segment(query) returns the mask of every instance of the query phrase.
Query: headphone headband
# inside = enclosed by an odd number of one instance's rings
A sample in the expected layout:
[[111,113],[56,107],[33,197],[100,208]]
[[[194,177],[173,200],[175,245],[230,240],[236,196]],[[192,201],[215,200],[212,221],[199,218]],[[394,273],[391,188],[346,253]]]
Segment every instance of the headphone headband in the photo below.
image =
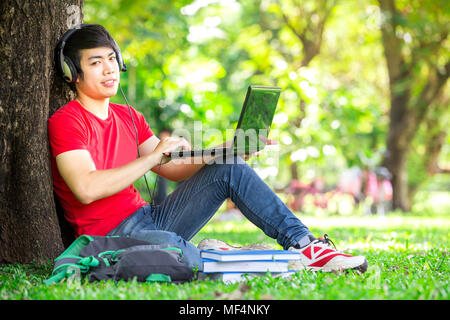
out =
[[[76,31],[89,26],[93,26],[95,24],[80,24],[69,30],[63,35],[57,46],[55,54],[55,64],[58,72],[63,78],[66,82],[71,83],[75,83],[78,77],[78,73],[76,68],[74,64],[69,57],[65,56],[63,52],[67,41]],[[115,51],[116,55],[116,59],[118,63],[120,71],[124,72],[127,70],[126,65],[124,61],[119,47],[114,39],[112,39],[114,46],[113,50]]]

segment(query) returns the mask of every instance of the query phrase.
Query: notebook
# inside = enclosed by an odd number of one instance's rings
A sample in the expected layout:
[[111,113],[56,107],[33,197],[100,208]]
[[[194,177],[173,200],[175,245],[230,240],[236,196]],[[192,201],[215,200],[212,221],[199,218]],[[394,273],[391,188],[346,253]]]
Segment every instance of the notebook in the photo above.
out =
[[286,250],[201,250],[201,257],[212,260],[221,261],[250,261],[255,260],[259,261],[264,260],[268,261],[281,260],[285,261],[288,260],[300,260],[300,253],[290,251]]
[[276,273],[288,271],[288,261],[225,261],[218,261],[206,259],[203,259],[203,273],[208,273],[239,272],[241,273],[245,272],[249,272],[253,273],[258,272],[276,272]]
[[226,148],[222,147],[197,150],[184,150],[167,153],[165,155],[173,159],[178,158],[184,158],[210,156],[220,156],[245,155],[253,153],[261,150],[265,147],[281,91],[281,88],[276,87],[249,85],[244,102],[231,146]]

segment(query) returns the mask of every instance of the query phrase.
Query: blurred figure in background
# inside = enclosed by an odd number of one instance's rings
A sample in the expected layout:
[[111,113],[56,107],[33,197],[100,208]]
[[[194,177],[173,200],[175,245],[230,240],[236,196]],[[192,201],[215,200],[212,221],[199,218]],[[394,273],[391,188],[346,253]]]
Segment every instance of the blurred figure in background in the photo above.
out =
[[363,200],[364,196],[362,191],[363,177],[363,173],[360,168],[356,166],[345,170],[339,175],[337,190],[341,192],[350,194],[354,200],[357,205]]
[[382,216],[386,214],[391,208],[391,202],[393,194],[392,185],[390,181],[391,178],[391,174],[387,168],[383,167],[377,167],[372,171],[365,171],[365,182],[364,192],[365,198],[371,200],[370,207],[367,208],[367,214],[377,214]]

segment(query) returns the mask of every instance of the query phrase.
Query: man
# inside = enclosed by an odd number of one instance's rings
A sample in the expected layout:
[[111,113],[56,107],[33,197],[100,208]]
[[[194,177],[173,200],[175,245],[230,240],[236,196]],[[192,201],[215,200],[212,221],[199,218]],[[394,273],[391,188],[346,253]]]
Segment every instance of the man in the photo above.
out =
[[[242,159],[237,156],[231,164],[206,164],[211,158],[197,164],[182,160],[170,161],[163,155],[178,148],[189,149],[190,145],[184,138],[168,137],[160,140],[153,133],[143,116],[132,108],[128,110],[127,106],[110,103],[110,98],[116,94],[120,77],[119,72],[124,69],[120,51],[115,42],[104,28],[98,25],[85,25],[64,38],[63,54],[66,68],[59,68],[76,92],[77,98],[62,107],[49,119],[48,125],[52,156],[52,168],[54,189],[64,210],[65,216],[74,228],[76,234],[128,236],[158,244],[169,244],[182,248],[186,263],[201,270],[202,266],[199,251],[189,240],[209,221],[225,199],[230,198],[247,218],[286,249],[302,252],[302,264],[309,269],[328,271],[353,268],[363,272],[368,268],[365,257],[346,255],[334,250],[329,239],[316,239],[309,230]],[[148,169],[172,181],[184,181],[161,205],[148,205],[133,186],[134,182],[144,175]]]

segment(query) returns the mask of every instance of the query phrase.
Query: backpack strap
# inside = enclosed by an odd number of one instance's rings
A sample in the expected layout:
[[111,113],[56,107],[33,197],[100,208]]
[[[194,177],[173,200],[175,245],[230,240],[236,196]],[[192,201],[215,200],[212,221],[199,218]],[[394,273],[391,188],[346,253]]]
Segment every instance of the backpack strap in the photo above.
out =
[[180,258],[183,254],[183,253],[181,249],[177,247],[167,247],[169,248],[164,248],[161,250],[171,250],[178,251],[180,255]]
[[[79,256],[81,250],[87,246],[91,242],[95,239],[91,236],[85,235],[81,235],[59,256],[55,260],[55,265],[52,273],[50,279],[44,280],[44,284],[49,285],[70,277],[78,273],[84,272],[84,273],[88,271],[91,264],[95,264],[95,261],[89,260],[83,260],[87,259]],[[98,266],[98,259],[97,264]]]
[[[52,276],[48,279],[44,280],[44,284],[48,285],[59,282],[65,278],[69,278],[75,274],[86,273],[91,269],[89,268],[98,267],[100,263],[98,259],[92,256],[88,257],[80,258],[82,257],[75,257],[79,259],[76,262],[66,263],[60,265],[52,272]],[[71,258],[74,259],[73,255]]]

